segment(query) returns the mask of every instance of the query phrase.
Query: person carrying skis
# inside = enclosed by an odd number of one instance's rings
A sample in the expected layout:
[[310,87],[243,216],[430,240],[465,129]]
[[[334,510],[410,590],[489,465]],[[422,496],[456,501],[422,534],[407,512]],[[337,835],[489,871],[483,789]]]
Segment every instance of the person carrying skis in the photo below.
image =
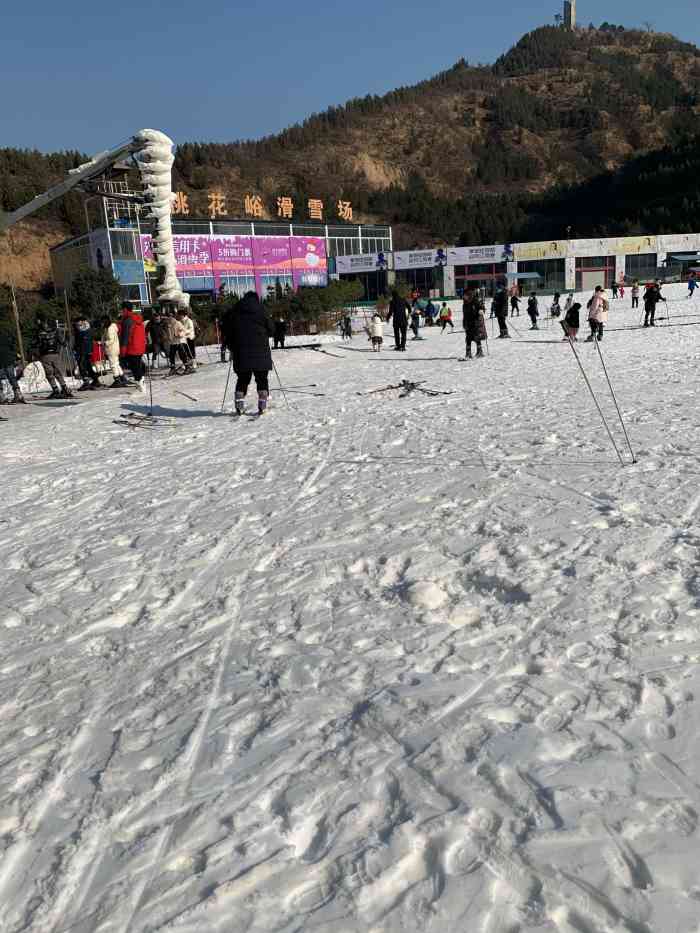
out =
[[644,327],[655,327],[655,318],[656,308],[659,302],[666,302],[666,299],[662,296],[661,291],[660,284],[657,282],[652,284],[647,285],[644,296],[645,317],[644,318]]
[[395,343],[395,350],[400,351],[406,351],[406,344],[408,321],[408,316],[410,312],[410,308],[406,300],[401,297],[397,290],[393,290],[387,318],[387,322],[393,319],[393,323]]
[[581,307],[580,303],[574,302],[568,309],[563,323],[565,328],[566,335],[563,339],[565,340],[570,339],[576,342],[578,333],[580,326],[580,311]]
[[499,286],[494,297],[492,306],[494,315],[498,322],[499,328],[499,335],[498,339],[509,339],[510,335],[508,329],[507,323],[508,317],[508,299],[506,291],[503,286]]
[[257,294],[251,291],[245,294],[236,307],[236,313],[230,317],[226,336],[227,344],[231,352],[233,369],[237,376],[235,391],[235,414],[240,417],[245,411],[245,398],[253,376],[255,377],[258,399],[258,415],[262,416],[266,412],[269,398],[269,373],[273,367],[269,338],[274,337],[274,326]]
[[372,343],[373,352],[380,352],[382,347],[384,330],[383,320],[377,311],[375,313],[369,326],[369,333]]
[[443,302],[440,312],[441,334],[445,331],[446,327],[449,325],[451,329],[454,329],[452,310],[450,306],[445,302]]
[[286,321],[282,318],[278,318],[274,323],[274,349],[285,349],[285,343],[288,325]]
[[121,317],[119,325],[120,356],[126,366],[132,373],[138,389],[144,392],[144,366],[142,357],[146,350],[146,332],[144,322],[140,313],[135,310],[130,301],[124,301],[121,307]]
[[[486,326],[481,306],[481,301],[478,293],[470,289],[466,294],[463,301],[463,327],[465,334],[465,359],[468,360],[472,358],[471,342],[476,343],[476,358],[483,357],[482,341],[487,339]],[[507,299],[505,306],[507,312]]]
[[537,323],[539,316],[539,308],[537,295],[534,291],[528,299],[527,313],[531,321],[530,330],[539,330],[538,323]]
[[511,317],[520,316],[520,297],[516,294],[512,294],[510,298]]
[[66,338],[59,331],[57,322],[48,322],[40,315],[36,320],[37,328],[34,345],[35,350],[52,390],[50,398],[73,398],[73,394],[67,387],[63,373],[65,362],[61,360],[61,354],[67,347]]
[[120,351],[119,330],[117,325],[109,315],[102,318],[102,342],[105,354],[110,364],[113,377],[113,382],[110,388],[121,388],[127,386],[127,381],[120,363]]
[[92,363],[91,358],[93,350],[93,337],[91,324],[83,314],[74,322],[74,350],[78,363],[79,370],[82,378],[82,384],[78,391],[96,390],[102,387],[97,373]]
[[605,291],[602,286],[597,286],[593,295],[589,301],[587,307],[589,312],[588,316],[591,333],[586,342],[592,342],[596,339],[601,342],[603,338],[604,326],[608,320],[608,315],[609,305],[605,295]]

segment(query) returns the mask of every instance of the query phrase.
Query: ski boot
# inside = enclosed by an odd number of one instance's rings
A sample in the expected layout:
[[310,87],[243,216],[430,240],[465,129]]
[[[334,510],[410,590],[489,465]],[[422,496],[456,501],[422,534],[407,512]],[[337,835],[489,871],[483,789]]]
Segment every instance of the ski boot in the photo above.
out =
[[61,391],[57,397],[65,399],[71,399],[75,397],[69,388],[65,387]]
[[483,349],[479,349],[476,354],[476,358],[483,358],[484,356],[484,354]]
[[94,387],[92,385],[89,380],[84,380],[82,384],[77,390],[78,392],[82,392],[90,390]]
[[27,403],[20,389],[18,387],[13,390],[14,392],[14,396],[11,403],[14,404],[27,404]]
[[245,411],[245,396],[240,393],[236,393],[235,398],[235,406],[234,415],[239,417],[243,415]]
[[269,393],[263,389],[258,395],[258,416],[263,416],[266,412],[268,403]]
[[51,394],[48,397],[48,399],[60,399],[62,396],[61,391],[57,385],[53,385]]

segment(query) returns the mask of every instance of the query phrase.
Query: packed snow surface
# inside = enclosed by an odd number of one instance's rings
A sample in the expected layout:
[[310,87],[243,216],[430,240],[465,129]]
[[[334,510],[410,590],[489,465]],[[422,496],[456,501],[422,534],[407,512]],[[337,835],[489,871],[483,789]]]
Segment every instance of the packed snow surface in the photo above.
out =
[[[698,567],[700,327],[700,307],[679,299],[670,305],[675,325],[640,331],[626,299],[613,305],[603,349],[639,462],[620,467],[573,358],[557,327],[530,334],[523,314],[511,342],[490,340],[490,357],[463,364],[462,336],[430,330],[405,353],[371,353],[363,335],[349,344],[275,354],[279,373],[289,388],[316,383],[324,398],[289,391],[290,411],[278,392],[264,420],[219,415],[227,368],[213,362],[186,380],[153,381],[158,427],[133,429],[112,423],[121,412],[144,411],[144,398],[104,392],[60,408],[3,409],[0,577],[0,929],[5,933],[210,933],[530,933],[697,933],[700,928],[700,576]],[[624,443],[594,345],[577,345],[624,456]],[[419,380],[452,396],[356,394],[403,380]]]

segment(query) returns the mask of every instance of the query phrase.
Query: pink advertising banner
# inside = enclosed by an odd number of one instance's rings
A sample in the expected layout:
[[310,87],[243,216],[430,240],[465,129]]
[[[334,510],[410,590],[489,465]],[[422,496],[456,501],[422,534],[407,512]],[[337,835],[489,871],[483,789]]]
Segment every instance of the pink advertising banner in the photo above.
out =
[[[222,277],[229,275],[255,275],[258,292],[264,294],[268,285],[277,277],[292,277],[294,287],[327,285],[327,261],[325,239],[317,237],[254,237],[230,235],[209,236],[205,235],[175,235],[173,239],[178,276],[193,276],[213,278],[215,289],[219,288]],[[148,272],[155,271],[151,234],[142,234],[141,241],[144,264]]]
[[325,239],[317,237],[293,237],[291,241],[291,248],[294,287],[305,286],[321,286],[327,284],[327,261]]
[[[206,236],[186,235],[175,235],[173,239],[174,249],[178,274],[185,276],[210,276],[212,260],[210,242],[210,237]],[[145,266],[153,265],[153,250],[152,239],[149,233],[141,236],[142,249]]]
[[230,235],[211,238],[211,260],[214,273],[217,278],[222,274],[245,273],[251,274],[254,267],[253,250],[251,237]]

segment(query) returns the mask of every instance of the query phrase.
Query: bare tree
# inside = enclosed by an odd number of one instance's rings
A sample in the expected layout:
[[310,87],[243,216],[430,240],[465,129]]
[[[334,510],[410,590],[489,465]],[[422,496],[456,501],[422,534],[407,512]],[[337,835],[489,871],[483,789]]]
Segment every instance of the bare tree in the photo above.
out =
[[644,21],[643,25],[647,32],[650,33],[654,31],[654,25],[653,23],[649,21]]

